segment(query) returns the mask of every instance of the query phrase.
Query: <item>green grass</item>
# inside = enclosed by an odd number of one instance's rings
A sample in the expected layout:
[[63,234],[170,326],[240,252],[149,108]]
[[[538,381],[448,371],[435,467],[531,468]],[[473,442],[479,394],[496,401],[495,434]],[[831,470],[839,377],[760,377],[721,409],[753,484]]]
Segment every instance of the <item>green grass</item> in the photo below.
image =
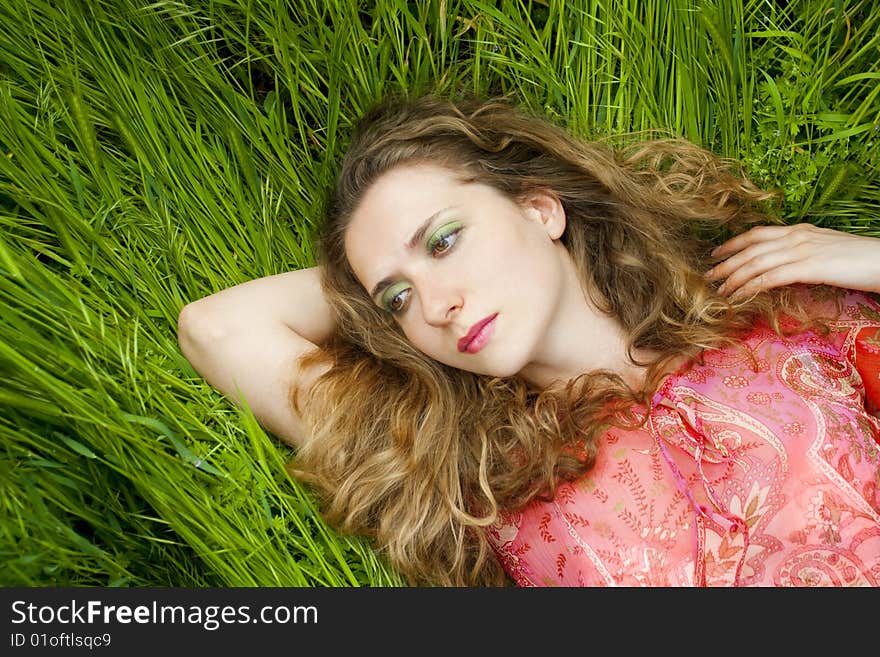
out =
[[284,474],[287,448],[203,382],[177,350],[176,317],[184,303],[245,280],[314,264],[314,235],[322,202],[355,117],[384,92],[430,88],[510,95],[588,137],[663,128],[741,161],[760,185],[782,190],[781,217],[879,236],[880,15],[870,2],[800,1],[786,2],[617,0],[564,2],[462,1],[360,3],[343,0],[210,0],[178,2],[8,0],[0,5],[0,345],[0,585],[401,586],[402,580],[359,539],[337,535],[322,523],[308,490]]

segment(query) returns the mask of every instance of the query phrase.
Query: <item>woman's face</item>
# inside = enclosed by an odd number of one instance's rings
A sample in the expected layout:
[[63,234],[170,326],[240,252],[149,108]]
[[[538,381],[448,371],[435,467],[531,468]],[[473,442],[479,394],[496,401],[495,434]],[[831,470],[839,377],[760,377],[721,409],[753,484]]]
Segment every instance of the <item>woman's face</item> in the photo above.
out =
[[344,239],[346,252],[353,271],[375,303],[394,318],[413,345],[427,356],[447,365],[479,374],[508,377],[521,371],[538,354],[563,299],[563,287],[571,283],[566,249],[558,239],[565,227],[564,210],[553,195],[535,194],[518,204],[488,185],[463,181],[448,169],[426,164],[402,165],[383,174],[368,190],[352,217]]

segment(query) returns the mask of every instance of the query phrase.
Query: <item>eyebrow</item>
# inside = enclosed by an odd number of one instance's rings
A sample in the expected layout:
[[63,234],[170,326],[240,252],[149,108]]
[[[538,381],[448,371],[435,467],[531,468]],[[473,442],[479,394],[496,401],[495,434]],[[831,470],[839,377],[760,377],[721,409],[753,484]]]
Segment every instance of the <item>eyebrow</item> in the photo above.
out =
[[[428,229],[437,218],[445,212],[456,207],[458,207],[453,205],[444,208],[436,212],[427,218],[415,231],[406,245],[407,250],[411,251],[422,241]],[[394,278],[389,276],[382,279],[376,284],[370,294],[370,298],[374,298],[378,295],[394,282]]]

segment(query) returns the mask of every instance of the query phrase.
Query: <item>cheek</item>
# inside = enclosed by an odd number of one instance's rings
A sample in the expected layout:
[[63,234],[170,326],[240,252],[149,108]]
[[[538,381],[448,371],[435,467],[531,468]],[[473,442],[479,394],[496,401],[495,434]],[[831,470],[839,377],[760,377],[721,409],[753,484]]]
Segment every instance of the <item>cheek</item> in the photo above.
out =
[[411,346],[430,359],[455,367],[461,367],[460,363],[455,362],[456,351],[454,343],[449,335],[435,328],[418,321],[407,324],[403,321],[400,325]]
[[537,237],[530,235],[523,235],[499,245],[499,250],[494,258],[496,275],[507,289],[525,292],[545,289],[549,285],[556,285],[558,275],[558,259],[551,242],[539,242]]
[[[399,324],[404,335],[410,343],[417,349],[423,353],[430,356],[436,351],[436,343],[437,339],[436,332],[431,327],[420,321],[421,315],[421,310],[416,302],[411,304],[406,318],[402,319]],[[417,320],[412,318],[417,316]]]
[[497,233],[482,238],[480,244],[473,249],[465,260],[467,268],[464,272],[468,281],[472,281],[477,288],[487,283],[499,283],[507,287],[510,283],[511,274],[522,271],[523,267],[528,266],[530,259],[527,246],[520,235],[507,233]]

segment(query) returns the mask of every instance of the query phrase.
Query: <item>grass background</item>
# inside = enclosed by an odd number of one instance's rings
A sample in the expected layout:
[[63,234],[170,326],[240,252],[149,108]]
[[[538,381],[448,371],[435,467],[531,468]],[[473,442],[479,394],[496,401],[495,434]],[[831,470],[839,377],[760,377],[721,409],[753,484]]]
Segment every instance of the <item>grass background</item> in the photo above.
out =
[[314,264],[314,234],[323,199],[355,118],[386,91],[435,88],[510,95],[587,137],[662,128],[741,161],[758,184],[782,191],[779,213],[788,222],[804,221],[880,237],[880,35],[880,5],[867,1],[665,0],[489,1],[207,0],[149,3],[130,0],[7,0],[0,5],[0,282],[0,586],[398,586],[403,581],[359,539],[337,535],[323,524],[307,491],[282,471],[289,450],[203,382],[177,350],[176,317],[184,303],[245,280]]

